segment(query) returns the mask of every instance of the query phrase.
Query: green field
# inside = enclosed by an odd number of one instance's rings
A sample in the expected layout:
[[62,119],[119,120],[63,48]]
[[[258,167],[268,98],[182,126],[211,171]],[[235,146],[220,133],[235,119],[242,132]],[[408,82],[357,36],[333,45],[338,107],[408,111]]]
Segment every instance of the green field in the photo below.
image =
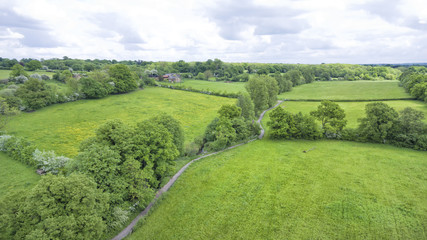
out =
[[[346,114],[347,123],[347,127],[353,128],[358,126],[358,119],[365,117],[365,105],[373,102],[337,102],[344,110]],[[312,111],[316,110],[318,105],[320,105],[320,102],[302,102],[290,101],[286,101],[280,105],[286,110],[291,112],[296,113],[300,112],[308,114]],[[427,104],[420,101],[412,100],[401,100],[399,101],[385,101],[385,103],[394,108],[398,111],[402,110],[407,107],[411,107],[415,109],[424,113],[427,118]],[[263,120],[264,123],[268,123],[269,118],[267,113],[266,116]],[[424,122],[427,123],[427,119],[424,119]]]
[[8,193],[12,191],[29,189],[37,183],[40,178],[39,174],[36,174],[34,169],[12,159],[4,153],[0,151],[0,162],[1,166],[0,171],[0,201]]
[[127,94],[109,96],[98,100],[83,100],[62,104],[53,105],[31,113],[24,113],[12,118],[7,128],[8,134],[22,136],[34,142],[39,148],[49,150],[68,156],[74,156],[77,152],[80,142],[88,137],[93,135],[96,128],[108,120],[113,119],[121,119],[127,123],[135,123],[149,118],[159,112],[168,113],[181,122],[187,142],[191,142],[195,137],[203,133],[206,126],[217,114],[217,110],[224,104],[232,104],[237,100],[233,99],[200,94],[153,87]]
[[[36,73],[41,75],[44,74],[50,77],[52,77],[54,74],[54,72],[47,72],[42,70],[38,70],[36,71],[28,71],[26,72],[30,75]],[[9,77],[9,73],[10,75],[11,70],[0,70],[0,80],[3,79],[8,79]]]
[[219,91],[223,92],[232,93],[246,92],[245,86],[245,82],[233,82],[229,83],[225,82],[219,82],[209,81],[197,80],[183,79],[185,80],[181,83],[172,83],[168,85],[175,86],[181,86],[190,87],[197,90],[204,91],[213,91],[217,92]]
[[[278,141],[262,140],[198,161],[187,170],[129,239],[427,239],[427,218],[427,153],[385,145],[337,141]],[[307,153],[301,151],[314,147],[315,149]]]
[[331,100],[365,100],[388,99],[393,99],[412,98],[403,88],[398,86],[398,81],[393,81],[389,80],[387,81],[329,81],[315,82],[299,86],[293,88],[291,92],[285,92],[278,96],[279,99],[291,99],[296,100],[300,99]]

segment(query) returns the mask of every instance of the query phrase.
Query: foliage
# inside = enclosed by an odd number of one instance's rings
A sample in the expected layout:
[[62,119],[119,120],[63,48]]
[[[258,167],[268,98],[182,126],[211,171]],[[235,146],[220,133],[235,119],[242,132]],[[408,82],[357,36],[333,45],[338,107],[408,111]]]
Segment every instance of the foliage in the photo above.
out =
[[342,130],[345,126],[347,122],[345,119],[345,113],[343,109],[336,103],[327,100],[321,102],[316,111],[309,112],[311,115],[321,122],[322,127],[324,135],[329,138],[331,137],[335,138]]
[[17,161],[19,161],[29,166],[36,167],[37,167],[38,163],[34,160],[33,155],[34,150],[35,152],[35,147],[28,141],[22,138],[17,138],[19,137],[11,136],[13,137],[8,137],[5,141],[3,149],[5,149],[6,153],[13,159]]
[[229,105],[222,105],[218,112],[220,118],[223,117],[229,119],[233,119],[241,116],[242,109],[236,105],[231,105],[231,104]]
[[61,170],[63,170],[65,166],[70,160],[69,158],[62,156],[56,156],[56,154],[52,151],[41,151],[37,149],[35,149],[35,150],[32,155],[33,155],[33,161],[37,163],[37,168],[44,170],[46,172],[50,172],[54,174],[58,174]]
[[425,67],[411,67],[402,72],[402,73],[399,77],[400,85],[409,93],[413,96],[422,101],[427,102],[427,71]]
[[2,97],[0,97],[0,131],[4,130],[4,129],[8,123],[11,117],[20,113],[20,111],[14,107],[11,107],[8,103],[6,99]]
[[366,117],[359,120],[360,121],[359,130],[359,134],[366,140],[374,142],[385,143],[387,138],[389,138],[394,122],[398,118],[398,114],[395,109],[382,102],[373,102],[375,103],[370,103],[365,106]]
[[81,86],[81,91],[87,98],[92,99],[98,98],[102,98],[108,95],[112,90],[112,86],[109,84],[100,82],[92,78],[81,78],[79,82]]
[[42,65],[40,61],[36,60],[33,60],[29,61],[29,62],[25,64],[25,67],[30,71],[34,71],[42,68]]
[[26,77],[28,78],[29,76],[25,71],[23,66],[19,64],[15,64],[11,69],[12,70],[9,75],[9,79],[12,80],[17,77],[21,76],[21,75]]
[[184,150],[184,144],[185,140],[184,133],[183,129],[179,121],[178,121],[168,114],[163,113],[158,115],[151,118],[151,120],[154,124],[161,125],[167,129],[170,134],[172,134],[172,140],[180,154],[182,155]]
[[245,93],[239,95],[237,101],[236,106],[240,108],[241,110],[241,115],[244,119],[248,120],[252,120],[255,118],[254,105],[250,97],[247,93]]
[[136,79],[134,75],[130,70],[128,66],[121,64],[115,64],[117,65],[112,65],[108,70],[108,74],[110,75],[111,79],[114,83],[114,92],[117,93],[124,93],[132,91],[136,89],[137,89],[138,85]]
[[22,197],[15,198],[3,205],[2,217],[2,226],[2,231],[6,232],[10,239],[102,239],[104,233],[106,229],[106,224],[104,218],[108,207],[107,202],[109,197],[96,188],[96,183],[92,180],[84,175],[73,174],[68,177],[49,175],[42,178],[34,188]]
[[21,99],[23,103],[27,110],[34,110],[39,109],[49,104],[52,100],[50,97],[49,89],[45,82],[35,79],[30,79],[18,88],[15,95]]
[[270,116],[270,120],[267,124],[270,128],[270,134],[271,138],[276,139],[307,139],[312,140],[320,138],[321,134],[320,130],[311,116],[307,115],[303,115],[301,112],[297,114],[293,114],[284,110],[282,107],[278,107],[271,111]]
[[[255,114],[258,115],[264,110],[268,108],[271,99],[274,99],[274,96],[270,96],[269,93],[270,93],[269,86],[267,83],[267,79],[268,79],[272,78],[264,75],[257,75],[249,80],[245,86],[253,102]],[[272,81],[268,81],[273,85]],[[270,92],[273,93],[274,89]]]

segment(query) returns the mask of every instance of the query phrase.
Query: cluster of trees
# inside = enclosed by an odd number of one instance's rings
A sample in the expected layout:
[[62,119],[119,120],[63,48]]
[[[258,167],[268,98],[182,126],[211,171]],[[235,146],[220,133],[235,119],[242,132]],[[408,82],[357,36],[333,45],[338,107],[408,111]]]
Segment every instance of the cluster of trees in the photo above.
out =
[[[336,103],[329,101],[323,101],[315,111],[310,112],[310,115],[305,115],[301,113],[295,114],[290,113],[279,107],[273,110],[270,114],[270,120],[268,124],[270,127],[270,137],[277,139],[307,139],[330,138],[364,142],[385,143],[389,143],[398,146],[412,148],[419,150],[427,150],[427,126],[423,121],[424,117],[424,113],[408,107],[398,113],[395,109],[382,102],[376,102],[367,104],[365,108],[366,117],[359,119],[360,125],[355,129],[344,129],[346,125],[345,114],[344,110]],[[320,127],[315,120],[320,121]]]
[[139,87],[143,87],[146,83],[141,79],[127,66],[122,64],[110,65],[106,70],[94,71],[84,75],[78,74],[74,74],[69,70],[65,70],[58,72],[53,75],[53,80],[66,84],[66,90],[60,90],[53,85],[47,84],[46,80],[50,80],[48,76],[35,74],[29,75],[19,63],[12,67],[12,71],[9,76],[10,81],[4,89],[0,90],[0,97],[4,98],[9,107],[22,110],[33,111],[52,104],[65,102],[88,98],[101,98],[114,93],[126,93],[135,90]]
[[[130,212],[136,208],[143,208],[150,202],[162,182],[173,170],[174,159],[183,154],[184,137],[182,128],[178,121],[165,114],[161,114],[141,122],[132,127],[118,120],[109,121],[96,130],[95,136],[82,142],[79,154],[73,159],[68,159],[63,166],[52,172],[58,175],[48,174],[41,179],[34,188],[25,193],[19,192],[7,197],[0,204],[0,237],[7,239],[103,239],[109,231],[114,231],[121,227],[127,220]],[[18,158],[51,160],[52,153],[38,151],[25,142],[19,142],[11,137],[0,137],[0,149],[11,155],[20,154]],[[64,160],[57,157],[50,162],[52,166]],[[20,151],[16,150],[18,145],[22,147]],[[30,160],[27,164],[33,164]]]
[[260,128],[258,124],[254,120],[255,117],[254,106],[249,95],[247,93],[239,96],[235,105],[223,105],[218,111],[218,115],[207,127],[203,136],[196,140],[195,142],[199,151],[205,149],[209,151],[215,151],[220,150],[232,145],[234,143],[246,140],[259,134]]
[[255,115],[259,115],[262,111],[270,107],[274,106],[277,101],[277,96],[279,92],[279,86],[277,81],[275,78],[265,75],[258,75],[253,77],[249,80],[245,86],[250,96],[254,106]]
[[400,85],[405,88],[405,90],[409,93],[414,97],[422,101],[427,102],[427,68],[425,67],[410,67],[404,71],[403,72],[399,77]]

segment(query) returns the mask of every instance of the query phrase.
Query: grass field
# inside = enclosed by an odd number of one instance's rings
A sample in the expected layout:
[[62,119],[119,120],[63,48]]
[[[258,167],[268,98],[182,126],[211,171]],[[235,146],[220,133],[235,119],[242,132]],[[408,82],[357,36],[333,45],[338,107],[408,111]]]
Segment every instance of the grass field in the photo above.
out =
[[[347,123],[347,127],[353,128],[358,126],[358,119],[365,117],[365,105],[373,102],[337,102],[344,110],[346,114]],[[312,111],[317,109],[317,106],[320,105],[320,102],[302,102],[286,101],[280,105],[286,110],[291,112],[296,113],[300,112],[308,114]],[[419,111],[422,111],[425,115],[427,117],[427,104],[420,101],[412,100],[400,100],[398,101],[386,101],[383,102],[394,108],[398,111],[402,110],[407,107],[411,107]],[[267,113],[263,121],[264,125],[270,120]],[[426,119],[423,121],[427,124],[427,119]]]
[[[54,74],[54,72],[47,72],[42,70],[39,70],[35,71],[28,71],[26,72],[30,75],[36,73],[40,74],[40,75],[44,74],[52,78],[52,77]],[[10,75],[11,70],[0,70],[0,80],[3,79],[8,79],[9,77],[9,73]]]
[[0,151],[0,162],[1,166],[0,171],[0,202],[5,195],[11,191],[29,189],[37,183],[40,178],[39,174],[36,174],[34,169],[12,159],[4,153]]
[[[129,239],[427,239],[427,218],[427,153],[393,147],[386,145],[331,141],[274,141],[264,140],[255,142],[197,162],[187,170]],[[316,148],[306,154],[301,151],[314,147]]]
[[232,93],[246,92],[245,86],[245,82],[234,82],[230,83],[222,82],[216,82],[210,81],[196,80],[184,79],[183,83],[179,83],[171,84],[169,85],[175,86],[173,85],[180,86],[191,87],[198,90],[203,91],[214,91],[218,92],[219,91],[223,92]]
[[353,100],[392,99],[410,98],[411,96],[405,92],[403,88],[398,86],[398,81],[393,81],[389,80],[387,81],[343,81],[315,82],[303,85],[293,88],[291,92],[285,92],[278,96],[279,99],[311,99],[322,100],[326,99],[333,100]]
[[35,143],[39,148],[49,150],[68,156],[74,156],[77,152],[80,142],[88,137],[93,135],[96,128],[108,120],[113,119],[121,119],[127,123],[136,123],[152,116],[158,112],[168,113],[181,122],[187,142],[191,142],[195,137],[203,133],[205,128],[217,114],[217,110],[224,104],[232,104],[237,100],[233,99],[218,97],[195,93],[153,87],[127,94],[109,96],[103,99],[95,100],[83,100],[62,104],[53,105],[31,113],[24,113],[13,118],[7,127],[8,133],[25,137]]

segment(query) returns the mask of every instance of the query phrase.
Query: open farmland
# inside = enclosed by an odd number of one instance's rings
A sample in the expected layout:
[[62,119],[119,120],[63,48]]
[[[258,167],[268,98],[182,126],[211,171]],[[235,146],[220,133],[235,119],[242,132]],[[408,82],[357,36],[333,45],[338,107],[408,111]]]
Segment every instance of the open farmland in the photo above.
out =
[[[183,175],[136,232],[131,235],[130,239],[350,239],[354,238],[367,239],[425,239],[427,224],[427,179],[425,173],[427,169],[427,153],[384,145],[334,141],[278,141],[265,140],[255,142],[197,162]],[[301,152],[311,148],[315,148],[307,153]]]
[[389,80],[387,81],[329,81],[315,82],[295,87],[289,92],[285,92],[278,96],[279,99],[304,100],[371,100],[394,99],[407,99],[412,97],[406,93],[404,89],[398,86],[398,81],[393,81]]
[[94,131],[98,126],[111,119],[120,119],[127,123],[135,123],[149,118],[159,112],[164,112],[170,114],[182,124],[187,142],[191,142],[195,137],[203,133],[206,126],[217,114],[217,110],[224,104],[233,104],[236,100],[232,99],[161,88],[148,88],[127,94],[109,96],[98,100],[81,100],[74,102],[53,105],[31,113],[23,113],[13,118],[8,125],[8,133],[24,137],[34,142],[40,149],[53,150],[59,154],[63,154],[67,156],[73,156],[77,153],[80,142],[87,138],[94,135]]

